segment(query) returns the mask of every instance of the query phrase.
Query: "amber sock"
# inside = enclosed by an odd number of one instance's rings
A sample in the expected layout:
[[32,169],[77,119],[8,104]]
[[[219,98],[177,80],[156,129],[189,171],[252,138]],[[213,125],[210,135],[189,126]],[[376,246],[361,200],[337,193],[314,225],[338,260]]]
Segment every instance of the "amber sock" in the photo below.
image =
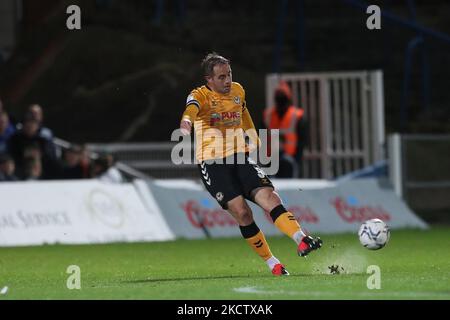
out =
[[241,231],[242,235],[253,250],[265,261],[269,260],[273,256],[271,252],[268,244],[262,231],[258,227],[255,222],[254,222],[249,225],[245,226],[241,226],[239,227]]
[[272,210],[270,214],[275,225],[279,230],[294,240],[298,245],[301,240],[305,235],[301,229],[301,227],[293,214],[285,209],[283,205],[279,205]]

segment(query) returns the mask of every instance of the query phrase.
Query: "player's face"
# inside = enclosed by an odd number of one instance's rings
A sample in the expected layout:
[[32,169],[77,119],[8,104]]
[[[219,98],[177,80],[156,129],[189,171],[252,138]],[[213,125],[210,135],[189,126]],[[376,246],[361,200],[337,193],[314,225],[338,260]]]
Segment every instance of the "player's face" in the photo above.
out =
[[219,64],[213,67],[213,76],[208,76],[207,78],[208,86],[213,90],[220,93],[224,94],[228,94],[231,89],[232,77],[232,73],[231,68],[229,64]]

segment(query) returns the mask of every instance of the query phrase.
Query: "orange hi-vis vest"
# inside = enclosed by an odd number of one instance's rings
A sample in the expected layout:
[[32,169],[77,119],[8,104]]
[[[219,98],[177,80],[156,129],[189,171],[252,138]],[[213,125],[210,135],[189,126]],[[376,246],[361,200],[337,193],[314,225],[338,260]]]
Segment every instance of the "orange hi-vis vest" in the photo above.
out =
[[[282,146],[284,153],[294,156],[297,150],[297,144],[299,137],[298,137],[296,129],[298,121],[300,120],[304,113],[303,109],[296,108],[294,105],[290,105],[281,119],[277,112],[275,107],[265,110],[264,115],[265,124],[268,129],[279,129],[280,133],[283,137],[283,142]],[[270,155],[270,144],[269,142],[268,151]],[[270,138],[270,135],[267,136]]]

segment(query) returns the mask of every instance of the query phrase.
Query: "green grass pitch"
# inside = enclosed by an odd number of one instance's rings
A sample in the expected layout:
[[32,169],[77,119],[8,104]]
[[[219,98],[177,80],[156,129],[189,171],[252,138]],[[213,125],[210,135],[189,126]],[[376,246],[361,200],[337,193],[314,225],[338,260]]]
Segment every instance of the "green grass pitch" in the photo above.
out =
[[[287,277],[273,277],[263,262],[247,245],[244,239],[182,240],[168,242],[95,245],[57,245],[34,247],[0,248],[0,290],[7,285],[8,291],[0,296],[0,300],[9,299],[149,299],[153,300],[210,299],[296,299],[450,299],[450,227],[438,227],[427,231],[411,230],[392,230],[390,241],[386,247],[377,251],[367,250],[359,244],[356,234],[322,235],[324,247],[306,258],[297,257],[295,244],[285,236],[268,238],[273,253],[285,264],[291,275]],[[69,265],[80,266],[81,289],[67,289],[67,279],[72,275],[66,272]],[[374,273],[366,273],[370,265],[379,265],[381,289],[368,289],[367,282]],[[330,274],[330,265],[339,265],[340,274]]]

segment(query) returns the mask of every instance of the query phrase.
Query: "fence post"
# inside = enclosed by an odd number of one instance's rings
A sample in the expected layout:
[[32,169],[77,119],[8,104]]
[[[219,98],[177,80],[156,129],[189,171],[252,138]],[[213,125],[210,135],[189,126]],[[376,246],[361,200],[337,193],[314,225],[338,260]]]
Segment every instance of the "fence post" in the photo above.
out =
[[384,123],[385,125],[384,112],[384,99],[383,76],[383,72],[380,70],[378,70],[370,73],[371,91],[372,126],[374,143],[373,150],[372,158],[372,162],[376,162],[381,160],[385,160],[385,130]]
[[389,177],[394,187],[395,194],[402,198],[403,196],[403,184],[402,151],[402,141],[400,133],[395,133],[388,136],[388,146],[389,160],[388,164],[389,172]]

